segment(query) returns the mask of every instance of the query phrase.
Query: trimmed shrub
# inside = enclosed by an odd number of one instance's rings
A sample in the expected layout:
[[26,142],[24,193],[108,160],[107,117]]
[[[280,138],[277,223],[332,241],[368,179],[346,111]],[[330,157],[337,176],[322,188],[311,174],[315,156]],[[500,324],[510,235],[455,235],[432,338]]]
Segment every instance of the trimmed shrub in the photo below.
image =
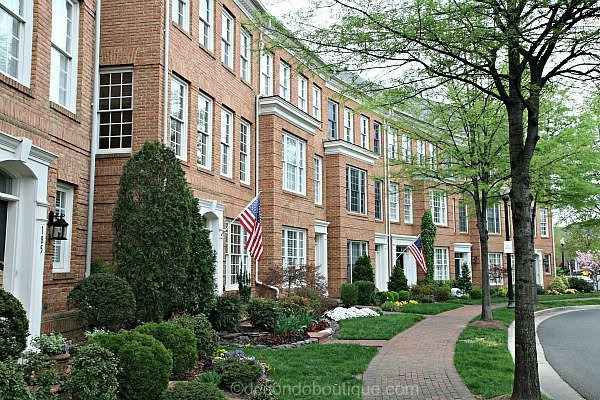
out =
[[221,382],[221,378],[219,374],[215,371],[214,370],[210,370],[210,371],[205,372],[200,375],[196,378],[196,381],[199,382],[210,383],[216,386],[219,386]]
[[99,272],[91,275],[85,278],[78,283],[68,295],[67,300],[69,306],[79,309],[81,318],[90,328],[105,328],[113,331],[126,326],[128,321],[132,320],[135,315],[136,304],[133,292],[130,286],[126,280],[113,274]]
[[370,281],[355,281],[354,283],[358,290],[357,299],[357,303],[363,305],[369,305],[373,303],[374,294],[375,288],[375,284]]
[[398,261],[393,269],[392,274],[390,277],[390,280],[387,285],[389,291],[398,291],[402,290],[409,291],[407,279],[405,275],[404,270],[400,263]]
[[241,393],[258,381],[262,377],[263,372],[260,366],[255,360],[245,359],[240,359],[236,357],[227,357],[225,358],[215,360],[215,370],[221,377],[221,386],[229,390],[235,389],[236,393]]
[[211,356],[217,351],[220,342],[220,338],[217,332],[212,327],[207,317],[203,314],[192,315],[194,316],[186,315],[177,317],[172,321],[182,326],[191,330],[194,334],[196,338],[196,346],[198,357],[199,358]]
[[398,309],[398,308],[395,303],[396,302],[388,301],[387,301],[380,305],[381,310],[386,311],[397,311]]
[[473,299],[478,300],[482,299],[482,289],[478,287],[473,287],[469,293],[470,298]]
[[26,341],[28,334],[28,321],[26,313],[20,301],[14,295],[0,288],[0,361],[11,358],[17,358],[26,347]]
[[393,301],[391,302],[399,301],[399,296],[398,292],[394,291],[389,291],[387,292],[383,292],[382,296],[382,300],[387,301]]
[[9,358],[3,361],[0,361],[0,400],[32,400],[34,399],[33,395],[29,392],[22,368],[12,359]]
[[303,311],[313,311],[310,299],[305,297],[302,297],[294,293],[280,300],[279,303],[280,309],[282,313],[288,315],[296,312]]
[[205,400],[227,400],[227,396],[215,385],[210,383],[195,381],[191,381],[187,382],[181,382],[177,383],[172,387],[164,391],[159,400],[196,400],[200,399]]
[[375,278],[373,269],[369,255],[365,255],[357,258],[353,267],[352,268],[352,282],[363,281],[374,282]]
[[580,278],[568,278],[569,288],[575,289],[579,292],[591,293],[594,289],[593,284],[584,280]]
[[196,340],[193,331],[178,324],[171,322],[164,322],[162,323],[148,323],[136,328],[135,331],[152,336],[163,344],[167,350],[171,351],[173,360],[172,377],[177,377],[194,367],[198,359]]
[[94,343],[79,347],[71,363],[71,371],[64,389],[65,389],[69,399],[78,400],[116,400],[118,384],[117,376],[119,371],[117,359],[113,353],[99,345]]
[[281,314],[281,310],[279,305],[275,300],[264,298],[255,298],[250,301],[247,311],[248,318],[253,327],[262,330],[272,332],[276,322]]
[[167,387],[171,374],[173,363],[171,354],[160,341],[149,335],[131,331],[122,331],[115,334],[99,334],[89,337],[89,343],[96,343],[112,352],[117,358],[120,370],[117,376],[119,386],[118,398],[122,400],[156,400]]
[[448,286],[428,285],[416,285],[411,288],[411,298],[412,298],[420,302],[433,302],[431,301],[441,302],[448,301],[451,297],[451,291]]
[[237,295],[224,295],[217,298],[217,304],[215,309],[211,312],[210,319],[212,326],[218,331],[238,332],[238,331],[243,312],[241,298]]
[[350,283],[346,283],[341,285],[340,290],[340,295],[342,303],[347,307],[351,307],[357,304],[358,298],[358,287],[355,285]]
[[552,281],[550,285],[550,289],[555,290],[562,293],[567,287],[563,280],[560,276],[556,276]]
[[408,301],[410,298],[410,292],[406,290],[402,290],[398,292],[398,301]]

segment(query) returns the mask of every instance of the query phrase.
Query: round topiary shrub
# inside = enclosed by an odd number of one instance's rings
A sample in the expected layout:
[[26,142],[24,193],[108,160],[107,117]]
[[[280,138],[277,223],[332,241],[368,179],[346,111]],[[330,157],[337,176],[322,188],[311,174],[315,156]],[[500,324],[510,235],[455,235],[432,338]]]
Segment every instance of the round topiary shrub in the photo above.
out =
[[482,299],[482,289],[478,287],[473,287],[469,293],[470,299],[474,299],[478,300]]
[[358,288],[355,284],[347,283],[341,285],[340,290],[340,295],[342,303],[347,307],[351,307],[357,304],[358,298]]
[[220,338],[217,332],[212,327],[207,317],[203,314],[199,314],[195,315],[185,315],[174,318],[173,321],[178,324],[193,331],[196,338],[196,343],[197,353],[199,358],[211,356],[217,351],[220,343]]
[[389,301],[387,301],[380,305],[381,310],[390,312],[391,311],[397,311],[398,309],[398,308],[395,303],[396,302]]
[[26,341],[28,334],[28,321],[26,313],[20,301],[10,293],[0,288],[0,361],[11,358],[17,358],[26,347]]
[[13,360],[10,358],[0,362],[0,400],[33,400],[34,398],[30,391],[28,390],[23,371],[21,367]]
[[93,343],[80,347],[73,358],[70,367],[70,373],[66,384],[64,390],[67,394],[69,399],[78,400],[116,400],[118,384],[117,375],[119,371],[117,359],[111,351],[104,348],[98,344]]
[[130,286],[126,280],[113,274],[107,273],[96,273],[85,278],[78,283],[69,294],[67,298],[69,307],[74,307],[80,310],[83,321],[92,328],[105,328],[111,330],[116,330],[127,325],[127,324],[135,315],[136,304],[133,292]]
[[149,335],[160,341],[172,354],[173,366],[171,377],[177,377],[193,368],[198,360],[196,341],[193,331],[173,322],[165,322],[161,323],[148,323],[138,327],[134,330],[140,333]]
[[556,276],[552,281],[550,285],[550,289],[555,290],[561,293],[565,291],[567,287],[567,286],[564,281],[560,276]]
[[196,400],[200,399],[205,400],[228,400],[224,393],[216,386],[210,383],[193,381],[188,382],[183,382],[177,383],[172,387],[164,391],[160,398],[162,400]]
[[210,319],[213,326],[217,331],[221,331],[236,332],[239,328],[239,326],[243,312],[241,298],[237,295],[224,295],[217,298],[217,303],[215,308],[211,313]]
[[215,360],[215,371],[221,375],[221,386],[229,390],[234,390],[239,393],[244,393],[246,388],[250,387],[260,379],[263,373],[262,369],[256,360],[246,359],[248,358],[241,359],[234,357],[226,357],[226,358]]
[[360,280],[354,282],[358,290],[357,299],[357,303],[361,305],[369,305],[373,303],[375,287],[374,283],[370,281],[364,281]]
[[89,337],[89,343],[96,343],[112,352],[117,357],[120,370],[117,376],[119,388],[117,397],[122,400],[157,400],[162,392],[167,388],[172,369],[173,363],[171,354],[160,341],[149,335],[131,331],[122,331],[115,334],[97,334]]
[[398,292],[398,301],[408,301],[410,298],[410,292],[405,290],[402,290]]
[[255,298],[250,301],[247,311],[248,318],[253,327],[262,330],[272,332],[276,322],[281,314],[281,310],[279,305],[275,300],[264,298]]

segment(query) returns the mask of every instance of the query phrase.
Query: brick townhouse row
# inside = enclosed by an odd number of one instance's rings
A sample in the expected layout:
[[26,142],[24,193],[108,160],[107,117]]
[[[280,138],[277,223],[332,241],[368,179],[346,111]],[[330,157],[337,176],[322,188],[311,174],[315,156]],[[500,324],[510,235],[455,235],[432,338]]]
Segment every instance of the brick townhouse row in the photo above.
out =
[[[254,13],[266,11],[258,0],[149,0],[141,2],[54,0],[0,0],[0,257],[3,261],[2,286],[21,299],[29,315],[31,333],[74,328],[65,299],[72,287],[89,272],[91,260],[111,261],[111,223],[120,173],[125,162],[148,140],[158,140],[171,148],[181,163],[192,191],[199,200],[217,257],[217,292],[237,290],[236,272],[248,269],[256,286],[264,279],[266,269],[288,263],[316,265],[327,280],[330,295],[337,296],[340,285],[350,279],[353,262],[361,255],[370,254],[375,269],[377,289],[385,290],[391,268],[398,260],[404,265],[409,282],[414,285],[420,273],[412,256],[403,251],[418,237],[423,211],[431,208],[438,232],[435,244],[435,279],[453,279],[461,263],[470,265],[475,283],[481,282],[478,235],[472,211],[457,197],[438,190],[416,190],[410,182],[390,180],[389,159],[404,158],[438,167],[433,146],[390,128],[390,119],[405,119],[409,125],[416,121],[405,115],[381,115],[365,111],[357,101],[341,96],[344,80],[302,68],[301,61],[285,50],[266,50],[264,34],[246,23]],[[260,191],[265,251],[258,269],[244,248],[246,233],[233,219]],[[548,286],[554,272],[551,212],[542,207],[537,214],[536,258],[538,283]],[[491,264],[507,265],[503,250],[504,230],[502,202],[488,209]],[[52,240],[52,213],[63,215],[68,224],[67,241]],[[502,275],[492,283],[503,284]]]

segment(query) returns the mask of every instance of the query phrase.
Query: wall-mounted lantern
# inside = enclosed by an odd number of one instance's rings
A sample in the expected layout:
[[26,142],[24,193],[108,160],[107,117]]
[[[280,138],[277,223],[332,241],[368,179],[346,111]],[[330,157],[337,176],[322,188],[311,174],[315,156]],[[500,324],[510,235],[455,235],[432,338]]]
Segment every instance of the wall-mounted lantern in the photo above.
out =
[[51,240],[67,240],[67,229],[69,225],[64,219],[64,215],[60,214],[56,214],[51,210],[48,217],[48,225],[52,227],[51,234]]

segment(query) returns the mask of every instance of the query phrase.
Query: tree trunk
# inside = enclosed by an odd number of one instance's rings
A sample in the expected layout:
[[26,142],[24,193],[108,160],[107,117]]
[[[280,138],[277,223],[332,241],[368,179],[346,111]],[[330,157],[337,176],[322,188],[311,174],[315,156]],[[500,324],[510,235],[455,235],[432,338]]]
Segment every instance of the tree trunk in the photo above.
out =
[[477,194],[474,198],[477,218],[477,225],[479,233],[480,243],[480,251],[482,276],[481,280],[482,286],[482,305],[481,320],[490,321],[493,319],[491,309],[489,275],[489,261],[488,263],[489,250],[487,222],[487,194],[484,190],[480,192],[477,190],[473,193]]

